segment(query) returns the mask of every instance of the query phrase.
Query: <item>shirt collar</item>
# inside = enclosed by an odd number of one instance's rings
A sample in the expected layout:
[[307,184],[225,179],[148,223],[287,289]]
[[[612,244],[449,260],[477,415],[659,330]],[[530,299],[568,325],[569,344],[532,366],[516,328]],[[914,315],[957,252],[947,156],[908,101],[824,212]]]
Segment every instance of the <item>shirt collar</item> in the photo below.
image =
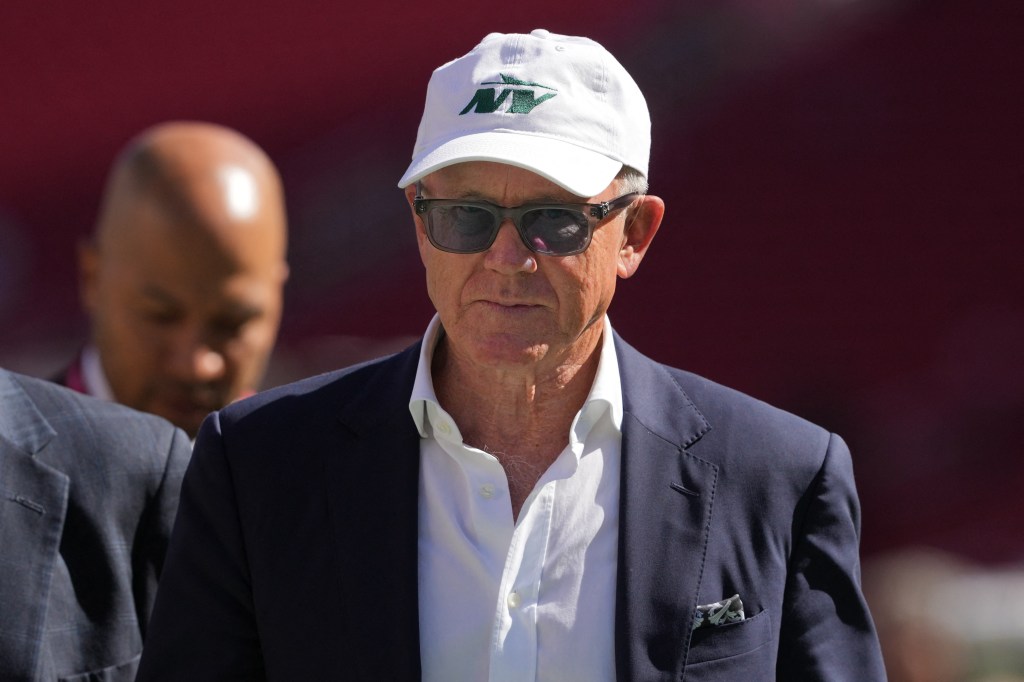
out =
[[[602,415],[607,413],[611,423],[617,431],[621,431],[623,408],[619,368],[613,340],[613,332],[609,318],[606,314],[603,319],[603,332],[599,363],[595,379],[584,406],[573,421],[570,438],[582,442],[593,426]],[[429,422],[428,409],[433,412],[439,406],[432,382],[431,367],[432,356],[444,331],[439,317],[436,313],[427,327],[421,349],[414,384],[409,405],[410,411],[421,437],[428,438],[433,434]]]
[[92,396],[108,401],[114,401],[113,393],[103,371],[98,351],[95,346],[89,345],[82,349],[81,358],[82,379],[87,393]]
[[606,314],[603,319],[603,332],[599,363],[595,379],[583,408],[574,421],[571,432],[579,441],[583,441],[586,435],[600,416],[606,412],[616,431],[621,431],[623,409],[620,374],[612,327],[609,319]]
[[427,426],[426,408],[428,404],[438,405],[438,403],[432,382],[431,365],[432,356],[443,331],[439,316],[435,313],[428,326],[421,346],[419,360],[409,407],[413,418],[421,437],[426,438],[430,436]]

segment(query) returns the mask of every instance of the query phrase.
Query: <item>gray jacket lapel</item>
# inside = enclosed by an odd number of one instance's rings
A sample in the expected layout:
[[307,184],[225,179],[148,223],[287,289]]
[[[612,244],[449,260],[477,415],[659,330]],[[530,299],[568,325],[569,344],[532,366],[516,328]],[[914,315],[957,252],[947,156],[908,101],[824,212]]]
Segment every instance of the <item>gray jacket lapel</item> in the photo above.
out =
[[16,564],[0,561],[0,612],[4,621],[0,631],[0,669],[12,671],[34,671],[43,645],[46,609],[55,562],[58,556],[69,492],[69,480],[65,474],[46,465],[36,457],[57,434],[14,379],[0,369],[0,510],[0,548],[21,547]]
[[616,336],[624,403],[616,623],[616,653],[618,680],[678,679],[685,661],[701,581],[717,477],[717,467],[685,451],[712,427],[663,367],[647,359]]

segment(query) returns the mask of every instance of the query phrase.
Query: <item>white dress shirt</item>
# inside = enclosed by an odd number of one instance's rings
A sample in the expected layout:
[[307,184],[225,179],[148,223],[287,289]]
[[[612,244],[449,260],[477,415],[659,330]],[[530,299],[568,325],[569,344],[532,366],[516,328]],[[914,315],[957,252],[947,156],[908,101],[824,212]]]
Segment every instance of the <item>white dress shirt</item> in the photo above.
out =
[[614,681],[615,677],[614,637],[622,403],[618,364],[606,316],[598,372],[586,402],[572,422],[568,445],[535,485],[514,523],[508,483],[502,466],[494,456],[464,444],[457,425],[437,402],[430,371],[432,354],[443,331],[436,315],[425,335],[409,409],[422,436],[419,499],[419,614],[422,670],[424,682]]

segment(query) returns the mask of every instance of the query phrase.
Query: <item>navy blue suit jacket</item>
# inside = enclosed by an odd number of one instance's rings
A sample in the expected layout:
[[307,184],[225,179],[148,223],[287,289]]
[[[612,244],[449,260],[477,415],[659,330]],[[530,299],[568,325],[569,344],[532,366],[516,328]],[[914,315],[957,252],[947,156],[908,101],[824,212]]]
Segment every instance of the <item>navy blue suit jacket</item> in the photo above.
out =
[[177,505],[178,494],[191,449],[186,435],[162,419],[83,395],[43,380],[17,375],[0,369],[0,680],[130,681],[134,678]]
[[[419,345],[395,356],[271,390],[212,415],[203,426],[184,485],[180,510],[138,680],[244,679],[418,680],[420,676],[417,601],[417,511],[419,436],[407,408],[419,354]],[[697,376],[654,363],[616,337],[624,400],[615,658],[618,680],[884,680],[877,638],[859,586],[859,513],[849,453],[842,440],[807,422]],[[747,615],[745,622],[690,632],[696,606],[739,593]]]

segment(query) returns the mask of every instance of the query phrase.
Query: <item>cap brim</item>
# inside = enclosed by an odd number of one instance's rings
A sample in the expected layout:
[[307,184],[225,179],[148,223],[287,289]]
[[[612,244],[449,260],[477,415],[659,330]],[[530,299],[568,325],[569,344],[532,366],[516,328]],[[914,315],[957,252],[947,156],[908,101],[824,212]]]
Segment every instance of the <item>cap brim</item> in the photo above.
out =
[[622,168],[622,163],[596,152],[562,140],[543,136],[491,131],[463,136],[441,144],[415,158],[397,185],[403,188],[444,167],[468,161],[491,161],[520,167],[535,173],[557,184],[575,195],[588,198],[599,194],[605,190]]

